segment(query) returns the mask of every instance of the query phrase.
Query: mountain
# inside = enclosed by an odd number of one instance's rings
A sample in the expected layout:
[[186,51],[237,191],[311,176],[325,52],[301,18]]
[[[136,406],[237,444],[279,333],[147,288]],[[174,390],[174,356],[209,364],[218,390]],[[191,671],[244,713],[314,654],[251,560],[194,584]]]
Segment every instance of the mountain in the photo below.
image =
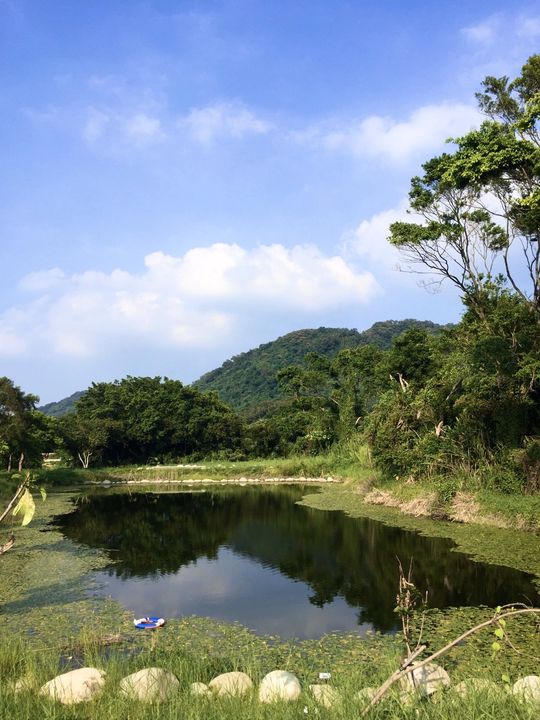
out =
[[60,417],[74,410],[76,401],[84,395],[85,391],[76,391],[75,393],[57,402],[52,402],[39,407],[37,409],[46,415],[57,417]]
[[[294,331],[246,352],[235,356],[224,362],[222,366],[207,373],[192,384],[202,392],[214,391],[225,402],[252,420],[270,413],[281,398],[275,375],[280,369],[289,365],[301,364],[304,357],[308,352],[316,352],[332,358],[342,349],[371,344],[383,349],[389,348],[394,338],[412,326],[436,333],[444,327],[430,321],[408,319],[377,322],[367,330],[360,332],[356,330],[324,327]],[[38,408],[42,413],[59,417],[74,410],[75,403],[85,392],[79,391],[55,403],[50,403]]]
[[192,384],[200,391],[215,391],[222,400],[236,409],[249,419],[255,419],[268,414],[281,397],[275,376],[278,370],[289,365],[300,364],[307,352],[316,352],[332,358],[342,349],[371,344],[385,350],[391,346],[392,340],[410,327],[419,327],[431,332],[438,332],[443,327],[430,321],[421,321],[408,319],[397,321],[391,320],[376,323],[366,331],[360,332],[356,330],[330,328],[306,329],[292,332],[228,360],[220,367],[205,374]]

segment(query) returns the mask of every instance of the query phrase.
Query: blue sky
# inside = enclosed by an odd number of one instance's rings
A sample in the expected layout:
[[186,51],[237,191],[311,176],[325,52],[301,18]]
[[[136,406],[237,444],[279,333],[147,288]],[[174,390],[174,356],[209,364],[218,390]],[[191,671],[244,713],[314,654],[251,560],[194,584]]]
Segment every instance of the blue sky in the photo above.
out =
[[486,74],[515,76],[529,55],[540,49],[540,10],[536,3],[484,2],[356,2],[341,0],[120,1],[0,0],[0,114],[2,167],[0,237],[0,372],[47,402],[87,387],[92,380],[110,380],[128,375],[166,375],[188,382],[232,356],[294,329],[325,326],[366,328],[378,320],[414,317],[448,323],[460,318],[460,300],[450,287],[429,295],[412,275],[396,271],[399,259],[385,240],[389,223],[404,216],[410,176],[418,173],[422,162],[443,150],[445,138],[462,134],[480,122],[473,96]]

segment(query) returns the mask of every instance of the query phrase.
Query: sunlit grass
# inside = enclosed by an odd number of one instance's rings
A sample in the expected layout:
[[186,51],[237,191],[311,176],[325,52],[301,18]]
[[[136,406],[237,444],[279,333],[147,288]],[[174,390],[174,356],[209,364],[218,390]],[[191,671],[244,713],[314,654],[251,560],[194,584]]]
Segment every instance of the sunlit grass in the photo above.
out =
[[[294,647],[266,648],[267,654],[261,655],[259,646],[241,646],[237,654],[221,644],[219,638],[213,640],[212,655],[197,654],[189,647],[162,642],[164,635],[134,656],[116,650],[105,658],[97,643],[87,637],[83,652],[85,664],[106,670],[106,681],[103,693],[90,702],[68,707],[39,695],[41,685],[72,666],[60,664],[57,648],[35,653],[19,640],[9,640],[0,646],[0,717],[12,720],[28,720],[35,718],[62,720],[77,718],[91,720],[112,719],[141,720],[178,718],[220,720],[297,719],[301,717],[332,718],[339,720],[357,720],[364,706],[354,697],[360,689],[381,684],[395,668],[397,660],[396,643],[379,643],[376,638],[365,645],[371,654],[355,655],[350,639],[346,640],[343,649],[336,653],[348,661],[346,665],[333,664],[323,641],[313,648],[318,654],[303,654]],[[461,716],[469,719],[502,718],[509,720],[533,720],[535,707],[520,703],[499,684],[502,692],[495,694],[473,692],[465,701],[450,689],[433,700],[417,699],[404,705],[397,690],[388,694],[387,698],[370,712],[368,717],[376,720],[425,718],[429,720],[453,720]],[[173,673],[180,680],[180,687],[166,703],[146,704],[124,698],[119,694],[119,683],[123,677],[145,667],[160,667]],[[215,675],[234,669],[248,672],[254,683],[253,691],[242,698],[193,697],[190,693],[191,682],[209,682]],[[258,701],[257,686],[267,672],[275,668],[288,669],[298,675],[302,685],[302,695],[294,702],[263,705]],[[317,682],[320,671],[332,671],[331,685],[336,689],[339,699],[330,710],[319,706],[309,690],[309,684]],[[27,688],[22,693],[14,693],[14,683],[23,677]]]

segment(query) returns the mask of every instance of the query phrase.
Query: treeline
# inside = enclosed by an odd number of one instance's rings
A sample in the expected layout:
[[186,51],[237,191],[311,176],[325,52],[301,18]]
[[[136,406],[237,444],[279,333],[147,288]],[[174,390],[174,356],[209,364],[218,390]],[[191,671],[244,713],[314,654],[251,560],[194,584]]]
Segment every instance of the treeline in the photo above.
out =
[[37,398],[24,393],[7,378],[0,378],[0,452],[6,466],[11,467],[11,458],[26,460],[26,465],[41,464],[41,453],[56,452],[67,461],[87,467],[91,465],[112,465],[172,461],[181,458],[200,458],[214,454],[232,458],[244,454],[245,428],[242,419],[213,393],[202,393],[175,380],[157,377],[128,377],[119,381],[93,383],[76,403],[75,411],[59,418],[44,415],[34,409]]
[[372,344],[383,349],[389,348],[394,338],[410,327],[421,327],[430,332],[437,332],[441,326],[429,321],[406,319],[381,321],[364,331],[336,328],[305,329],[292,332],[228,360],[220,367],[202,376],[193,385],[202,391],[215,391],[222,400],[237,410],[249,421],[271,416],[285,396],[275,374],[285,366],[301,364],[307,353],[314,352],[333,359],[341,350]]

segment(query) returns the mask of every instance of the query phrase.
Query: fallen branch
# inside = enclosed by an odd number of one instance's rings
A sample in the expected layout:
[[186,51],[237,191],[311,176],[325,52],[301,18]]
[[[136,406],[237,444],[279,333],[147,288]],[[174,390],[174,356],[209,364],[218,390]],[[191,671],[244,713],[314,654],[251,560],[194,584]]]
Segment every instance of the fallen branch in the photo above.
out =
[[[479,631],[485,628],[499,623],[501,619],[527,614],[532,614],[540,616],[540,608],[522,608],[517,610],[511,609],[502,613],[496,613],[494,617],[477,625],[463,633],[452,641],[439,650],[433,653],[428,657],[415,665],[414,670],[416,671],[444,654],[467,638]],[[427,646],[423,645],[418,648],[412,655],[405,660],[397,671],[381,685],[372,699],[362,713],[362,718],[366,715],[372,707],[376,705],[389,689],[396,682],[407,675],[411,671],[410,666],[414,660]],[[516,607],[514,605],[504,607]]]

